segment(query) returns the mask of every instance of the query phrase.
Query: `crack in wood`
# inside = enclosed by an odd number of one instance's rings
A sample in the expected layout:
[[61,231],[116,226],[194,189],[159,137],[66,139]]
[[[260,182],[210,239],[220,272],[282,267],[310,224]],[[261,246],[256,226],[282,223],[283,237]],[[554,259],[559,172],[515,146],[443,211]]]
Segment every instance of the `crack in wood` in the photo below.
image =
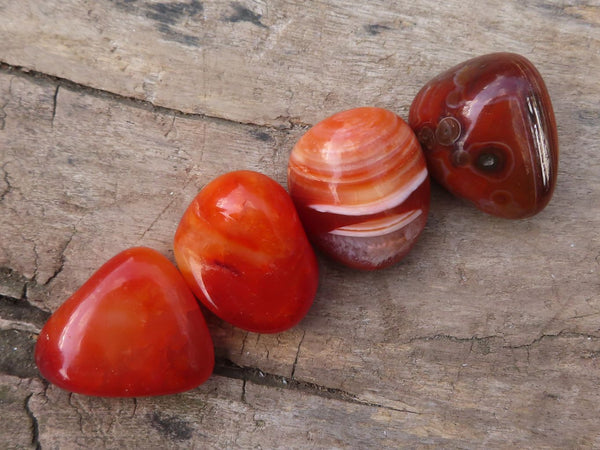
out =
[[130,418],[134,418],[136,414],[138,406],[138,402],[136,397],[133,397],[132,399],[133,405],[133,409]]
[[173,114],[171,123],[169,129],[164,135],[165,139],[166,138],[175,130],[176,133],[175,123],[176,119],[176,115]]
[[0,106],[0,131],[4,130],[6,125],[5,120],[7,116],[6,111],[5,113],[5,108],[8,104],[8,100],[7,102],[1,105]]
[[241,347],[240,351],[240,355],[243,355],[243,353],[245,349],[245,347],[249,333],[250,332],[246,331],[243,338]]
[[37,419],[35,415],[31,409],[29,404],[31,399],[35,394],[31,393],[25,398],[24,407],[25,411],[31,422],[31,429],[32,435],[31,444],[36,450],[40,450],[41,446],[39,438],[39,424]]
[[505,340],[504,336],[498,335],[481,336],[465,337],[458,337],[450,335],[442,334],[438,334],[430,336],[420,336],[411,338],[408,340],[401,343],[404,344],[410,344],[421,341],[425,341],[446,340],[456,342],[488,341],[494,339],[498,339]]
[[[438,335],[417,337],[412,338],[407,341],[403,342],[403,344],[411,344],[415,342],[424,341],[446,340],[453,342],[486,342],[497,339],[506,342],[506,337],[501,335],[497,335],[465,337],[458,337],[449,335],[439,334]],[[572,332],[567,330],[563,330],[555,334],[542,334],[534,339],[530,342],[525,344],[511,345],[510,344],[502,345],[502,348],[517,349],[525,348],[527,349],[547,338],[557,338],[561,337],[566,338],[575,338],[600,339],[600,336],[592,334],[586,333]]]
[[296,353],[291,372],[290,379],[294,380],[295,373],[297,366],[298,361],[301,347],[303,342],[306,335],[306,331],[304,330],[301,338],[298,345]]
[[64,267],[66,260],[65,253],[68,247],[71,243],[77,231],[75,225],[73,229],[71,234],[61,248],[59,252],[60,255],[59,260],[59,265],[43,285],[46,286],[50,284],[62,271]]
[[[8,162],[7,162],[0,167],[4,175],[3,176],[3,180],[6,185],[6,186],[0,194],[0,202],[2,202],[5,198],[12,190],[12,186],[9,179],[8,172],[6,169]],[[4,129],[3,128],[3,119],[0,115],[0,130]],[[0,112],[2,112],[2,108],[0,108]]]
[[25,241],[31,243],[33,247],[32,248],[33,254],[34,252],[34,270],[32,278],[32,280],[37,280],[37,278],[39,271],[39,254],[37,250],[37,244],[34,240],[29,238],[25,238],[24,235],[21,234]]
[[68,403],[71,408],[75,411],[78,416],[78,423],[79,429],[81,433],[84,433],[83,426],[83,419],[84,419],[82,414],[78,407],[73,403],[73,397],[74,393],[69,391],[68,396]]
[[600,315],[600,311],[596,311],[591,313],[573,316],[566,319],[564,320],[576,320],[595,316]]
[[57,108],[58,96],[60,87],[59,83],[56,87],[53,97],[53,102],[51,118],[51,128],[54,128],[54,121],[56,116]]
[[[247,403],[247,383],[281,389],[290,389],[300,391],[306,394],[356,404],[411,414],[422,414],[421,412],[404,408],[398,408],[361,399],[358,395],[340,389],[328,387],[308,382],[264,372],[257,368],[240,366],[227,359],[217,359],[214,374],[229,378],[242,380],[241,402]],[[560,338],[573,338],[600,339],[600,336],[581,333],[563,331],[553,335],[542,335],[528,344],[512,346],[507,345],[502,347],[514,349],[524,348],[527,352],[527,359],[529,359],[529,352],[531,347],[545,339]],[[472,351],[473,343],[491,339],[490,337],[480,338],[458,338],[446,335],[442,336],[437,335],[434,339],[443,339],[455,342],[470,342],[469,355]],[[69,394],[69,405],[81,414],[74,402],[72,394]],[[137,400],[134,399],[132,416],[136,415],[137,405]],[[432,337],[420,338],[425,341],[432,341]],[[596,352],[589,357],[597,357]],[[305,339],[303,334],[301,342]]]
[[175,198],[172,198],[167,204],[159,213],[146,229],[144,230],[139,239],[140,240],[142,240],[146,235],[154,226],[160,219],[173,203],[175,200]]
[[238,121],[218,116],[214,116],[203,113],[191,113],[165,106],[155,104],[147,100],[132,96],[126,96],[107,90],[92,87],[64,78],[29,69],[23,66],[18,66],[12,65],[0,60],[0,73],[12,74],[31,79],[41,80],[54,85],[59,84],[62,88],[66,88],[74,92],[82,93],[93,96],[98,98],[109,99],[118,103],[137,107],[150,111],[167,115],[174,115],[179,118],[200,119],[213,120],[232,124],[243,125],[264,129],[283,131],[292,131],[298,129],[306,129],[313,125],[301,121],[298,117],[278,116],[272,119],[275,122],[283,124],[280,125],[256,123],[249,121]]
[[373,407],[399,412],[413,414],[421,414],[420,412],[411,410],[393,407],[363,400],[356,395],[340,389],[323,386],[305,381],[301,381],[278,375],[267,373],[255,368],[240,366],[227,359],[222,358],[218,358],[215,365],[214,374],[229,378],[242,380],[242,401],[246,404],[246,386],[248,382],[258,385],[282,389],[288,389],[300,391],[306,394],[349,403]]
[[47,321],[51,314],[33,305],[26,300],[26,298],[15,298],[3,295],[0,295],[0,319],[32,327],[39,328]]
[[246,388],[247,380],[243,378],[242,387],[241,397],[241,401],[243,404],[247,404],[248,403],[246,397]]
[[[156,217],[144,231],[143,231],[138,240],[138,242],[142,240],[146,235],[154,226],[161,218],[165,213],[173,204],[177,199],[177,197],[173,195],[171,199],[163,209],[159,213]],[[194,176],[190,173],[179,190],[184,191],[194,178]]]
[[563,330],[555,334],[542,334],[533,340],[529,343],[525,344],[513,345],[505,345],[504,348],[519,349],[524,348],[529,349],[533,346],[539,343],[544,339],[567,338],[584,338],[590,340],[599,340],[600,336],[592,334],[586,333],[572,332],[565,330]]

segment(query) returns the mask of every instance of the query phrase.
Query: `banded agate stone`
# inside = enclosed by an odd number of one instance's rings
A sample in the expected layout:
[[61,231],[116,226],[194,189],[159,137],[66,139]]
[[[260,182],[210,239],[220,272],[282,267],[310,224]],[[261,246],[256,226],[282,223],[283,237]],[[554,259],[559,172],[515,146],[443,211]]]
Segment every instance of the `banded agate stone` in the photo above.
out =
[[338,113],[322,121],[307,131],[296,144],[290,155],[288,169],[288,187],[308,236],[322,251],[343,264],[358,269],[371,270],[388,266],[404,257],[416,242],[426,223],[430,199],[430,186],[425,160],[415,135],[407,124],[393,112],[376,107],[362,107]]

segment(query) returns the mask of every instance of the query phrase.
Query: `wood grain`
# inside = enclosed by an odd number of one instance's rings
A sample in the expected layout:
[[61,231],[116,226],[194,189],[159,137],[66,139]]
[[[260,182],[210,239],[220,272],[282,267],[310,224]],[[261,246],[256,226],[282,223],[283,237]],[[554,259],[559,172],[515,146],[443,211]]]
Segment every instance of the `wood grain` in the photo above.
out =
[[351,0],[317,0],[308,4],[291,0],[230,2],[206,1],[159,2],[144,0],[69,0],[60,2],[18,1],[0,1],[4,19],[0,28],[3,62],[75,81],[82,84],[186,112],[201,113],[243,122],[278,125],[300,122],[313,123],[334,112],[359,105],[377,105],[405,113],[419,87],[439,71],[472,56],[499,50],[515,51],[529,56],[547,78],[551,88],[560,85],[565,73],[576,80],[592,79],[600,61],[598,46],[599,6],[537,1],[453,1],[393,2],[378,0],[359,5]]
[[[0,410],[6,420],[0,428],[0,440],[11,448],[44,447],[261,448],[374,448],[389,447],[504,448],[508,447],[573,448],[600,447],[599,408],[600,356],[600,143],[600,34],[599,5],[542,1],[369,2],[359,5],[351,1],[271,2],[32,1],[0,1],[0,346]],[[205,385],[186,394],[154,399],[110,400],[71,395],[43,383],[30,361],[35,337],[45,319],[107,259],[130,245],[150,245],[172,259],[172,237],[182,212],[199,189],[218,174],[240,168],[266,173],[285,186],[287,155],[307,126],[336,111],[365,104],[387,107],[405,116],[414,94],[431,76],[468,57],[498,50],[514,51],[529,57],[544,75],[554,103],[561,147],[558,185],[553,200],[540,215],[520,222],[487,217],[434,186],[430,219],[421,240],[407,258],[395,266],[377,273],[356,273],[320,257],[320,288],[313,308],[297,328],[277,335],[248,334],[209,316],[218,356],[217,374]]]

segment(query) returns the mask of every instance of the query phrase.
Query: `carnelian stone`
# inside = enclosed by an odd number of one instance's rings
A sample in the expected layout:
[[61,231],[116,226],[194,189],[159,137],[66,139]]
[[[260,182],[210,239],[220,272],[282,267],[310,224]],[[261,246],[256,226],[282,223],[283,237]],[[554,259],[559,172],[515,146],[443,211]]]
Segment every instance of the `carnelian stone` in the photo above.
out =
[[430,184],[425,160],[418,142],[410,127],[397,115],[388,110],[372,107],[363,107],[337,113],[318,123],[303,135],[290,154],[288,169],[288,187],[309,237],[321,250],[337,261],[353,268],[371,270],[389,266],[404,257],[415,244],[427,221],[430,199]]
[[66,390],[87,395],[113,397],[126,397],[170,394],[191,389],[201,384],[211,375],[214,364],[213,344],[199,305],[178,271],[164,256],[149,248],[138,247],[123,251],[104,264],[86,283],[55,311],[43,328],[36,344],[35,359],[41,374],[50,382]]
[[558,159],[558,142],[556,125],[551,101],[543,79],[531,62],[519,55],[508,53],[496,53],[478,57],[462,63],[437,76],[426,84],[415,97],[410,109],[409,122],[419,139],[424,150],[432,177],[453,194],[468,200],[484,212],[501,217],[515,219],[531,216],[542,210],[550,200],[556,184]]
[[290,197],[280,185],[265,175],[250,171],[236,171],[220,176],[205,186],[191,203],[182,218],[174,239],[175,258],[182,274],[196,295],[208,309],[222,319],[240,328],[253,332],[274,333],[291,328],[303,318],[312,304],[318,286],[318,267],[314,252],[308,241]]

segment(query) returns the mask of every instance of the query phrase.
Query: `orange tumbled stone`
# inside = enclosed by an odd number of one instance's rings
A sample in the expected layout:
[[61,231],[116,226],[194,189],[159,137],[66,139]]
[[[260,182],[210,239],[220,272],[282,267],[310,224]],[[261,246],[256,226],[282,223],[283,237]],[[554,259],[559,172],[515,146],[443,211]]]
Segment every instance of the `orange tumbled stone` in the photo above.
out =
[[35,359],[41,374],[50,382],[69,391],[88,395],[112,397],[132,397],[170,394],[189,390],[201,384],[211,375],[214,364],[213,344],[200,307],[181,275],[169,260],[153,249],[137,247],[123,251],[104,264],[86,283],[55,311],[43,328],[36,344]]
[[305,316],[313,301],[318,286],[318,268],[316,258],[303,229],[291,199],[287,193],[278,183],[266,176],[252,171],[237,171],[220,176],[205,186],[191,203],[182,218],[174,239],[175,258],[182,274],[196,295],[208,309],[222,319],[240,328],[254,332],[271,333],[283,331],[295,325]]

